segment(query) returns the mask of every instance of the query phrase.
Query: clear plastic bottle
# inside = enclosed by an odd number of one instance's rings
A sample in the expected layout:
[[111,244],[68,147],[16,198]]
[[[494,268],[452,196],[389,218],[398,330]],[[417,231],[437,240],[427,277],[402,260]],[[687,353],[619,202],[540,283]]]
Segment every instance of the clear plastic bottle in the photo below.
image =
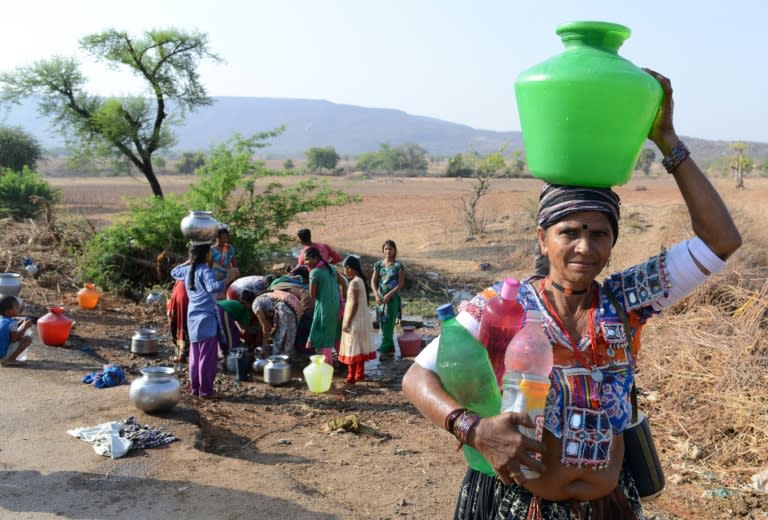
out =
[[525,312],[523,307],[517,301],[520,282],[514,278],[506,278],[499,295],[490,299],[485,307],[480,324],[478,339],[486,348],[500,388],[505,370],[504,358],[507,346],[516,333],[521,329]]
[[[549,377],[553,364],[553,353],[552,346],[543,328],[541,321],[541,311],[529,310],[526,314],[524,326],[510,342],[505,355],[505,370],[502,387],[503,391],[501,408],[501,412],[510,412],[527,413],[535,426],[535,429],[520,427],[521,433],[533,439],[541,440],[543,432],[544,414],[550,383]],[[539,474],[522,465],[521,470],[528,479],[538,478]]]
[[[465,328],[456,319],[452,305],[446,304],[439,307],[437,312],[442,324],[437,356],[437,371],[444,389],[463,406],[483,417],[493,416],[499,413],[501,398],[499,388],[485,347]],[[493,468],[481,454],[467,445],[463,447],[465,458],[469,465],[474,469],[490,475],[495,475]]]

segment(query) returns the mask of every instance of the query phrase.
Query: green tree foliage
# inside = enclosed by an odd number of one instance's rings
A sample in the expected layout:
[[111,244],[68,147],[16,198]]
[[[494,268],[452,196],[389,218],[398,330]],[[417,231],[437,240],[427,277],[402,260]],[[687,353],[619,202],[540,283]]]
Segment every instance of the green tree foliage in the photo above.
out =
[[637,170],[642,170],[647,177],[650,173],[650,169],[656,157],[656,153],[653,149],[649,148],[643,148],[638,158],[635,168]]
[[8,168],[0,174],[0,217],[10,216],[18,220],[37,217],[47,208],[49,208],[60,200],[60,192],[54,188],[39,175],[31,171],[28,167],[24,166],[19,172]]
[[427,150],[415,143],[409,143],[395,148],[398,160],[398,170],[404,171],[406,175],[413,176],[426,173],[428,169]]
[[372,173],[392,173],[401,172],[406,175],[413,176],[426,173],[428,167],[427,150],[415,143],[410,143],[392,148],[388,143],[380,143],[378,151],[361,154],[357,159],[357,169]]
[[243,273],[262,273],[262,262],[271,252],[294,242],[294,237],[286,234],[285,229],[300,213],[359,201],[359,198],[334,189],[314,177],[287,185],[277,182],[262,162],[254,159],[255,150],[266,145],[266,140],[279,134],[283,128],[246,138],[235,134],[228,142],[214,147],[206,158],[205,164],[196,171],[197,180],[184,195],[171,194],[163,199],[154,197],[129,203],[130,217],[98,233],[88,244],[77,260],[79,274],[84,279],[90,279],[110,290],[150,286],[158,282],[157,275],[140,259],[152,259],[157,257],[186,258],[187,243],[179,231],[180,220],[192,209],[213,210],[216,219],[230,225],[232,242],[238,250],[237,261]]
[[315,147],[311,148],[304,153],[307,158],[307,166],[311,172],[319,172],[325,169],[330,171],[336,167],[340,159],[340,157],[334,147],[330,146],[326,147]]
[[[81,39],[80,46],[98,61],[102,61],[115,68],[125,67],[132,73],[145,81],[150,97],[104,98],[88,94],[84,89],[87,80],[75,59],[57,56],[20,68],[13,72],[0,74],[3,101],[16,102],[31,96],[37,96],[39,112],[49,117],[67,139],[71,148],[81,154],[125,159],[147,178],[154,196],[163,197],[163,192],[153,167],[152,156],[156,151],[170,148],[175,142],[167,123],[180,123],[187,112],[212,103],[199,79],[197,68],[202,59],[221,60],[209,51],[207,35],[196,32],[189,33],[173,29],[147,31],[141,37],[134,37],[122,31],[111,29],[104,32],[88,35]],[[179,113],[171,117],[169,101]]]
[[14,127],[0,126],[0,168],[8,168],[18,172],[26,166],[33,170],[35,169],[37,161],[43,157],[43,150],[39,142],[36,138],[19,127]]
[[205,155],[201,152],[184,152],[182,155],[178,163],[176,164],[176,168],[179,173],[187,175],[193,174],[196,170],[205,164]]
[[296,167],[295,166],[294,162],[290,159],[286,159],[283,164],[284,171],[285,170],[292,170]]
[[475,152],[463,152],[450,157],[446,169],[446,177],[452,177],[467,178],[474,175],[477,167],[478,157]]

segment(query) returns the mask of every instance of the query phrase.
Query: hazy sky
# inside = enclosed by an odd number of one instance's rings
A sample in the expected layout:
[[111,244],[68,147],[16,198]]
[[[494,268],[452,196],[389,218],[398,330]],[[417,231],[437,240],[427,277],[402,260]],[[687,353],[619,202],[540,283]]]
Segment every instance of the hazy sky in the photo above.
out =
[[[0,37],[0,70],[7,71],[53,54],[78,55],[79,38],[111,27],[137,34],[147,29],[172,27],[208,33],[212,50],[227,61],[221,65],[204,64],[200,72],[210,95],[324,99],[337,103],[396,109],[490,130],[520,130],[514,95],[514,80],[521,71],[561,51],[563,45],[553,31],[560,22],[595,19],[625,24],[633,31],[619,53],[639,66],[649,66],[672,78],[676,102],[676,125],[679,133],[700,138],[768,142],[767,59],[768,44],[765,37],[768,3],[763,0],[675,0],[616,1],[412,0],[131,0],[118,2],[110,0],[15,0],[3,4]],[[92,92],[104,95],[136,94],[142,91],[127,73],[110,72],[82,57],[83,69],[92,80]]]

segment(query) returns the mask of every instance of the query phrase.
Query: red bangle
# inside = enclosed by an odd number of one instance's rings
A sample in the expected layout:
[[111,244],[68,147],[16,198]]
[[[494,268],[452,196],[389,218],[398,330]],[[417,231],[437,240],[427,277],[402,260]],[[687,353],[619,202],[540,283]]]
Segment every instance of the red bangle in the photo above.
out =
[[457,419],[454,424],[453,433],[459,442],[459,448],[463,445],[467,443],[468,436],[481,419],[481,417],[469,411],[464,411]]
[[459,408],[450,412],[446,417],[444,421],[444,428],[449,432],[453,434],[454,427],[456,421],[460,415],[468,410],[465,408]]

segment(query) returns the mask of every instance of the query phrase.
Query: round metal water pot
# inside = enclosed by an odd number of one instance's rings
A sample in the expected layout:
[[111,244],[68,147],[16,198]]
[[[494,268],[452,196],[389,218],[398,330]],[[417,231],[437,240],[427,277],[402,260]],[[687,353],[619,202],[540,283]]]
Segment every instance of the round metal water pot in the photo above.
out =
[[156,330],[151,328],[142,328],[137,330],[132,338],[130,351],[139,354],[152,354],[157,353],[158,349],[159,339],[156,333]]
[[181,384],[175,376],[175,370],[170,367],[153,366],[141,369],[142,377],[135,380],[131,383],[129,390],[129,397],[132,403],[138,408],[149,413],[169,410],[175,406],[181,398]]
[[0,275],[0,296],[4,297],[9,296],[18,296],[21,289],[21,277],[19,274],[7,272],[2,272]]
[[188,215],[183,218],[180,224],[181,231],[184,236],[191,241],[200,242],[212,241],[216,238],[219,228],[219,223],[215,219],[211,211],[191,211]]
[[243,347],[237,347],[230,349],[226,359],[226,366],[227,372],[234,373],[237,371],[237,362],[239,355],[247,355],[247,349]]
[[291,367],[288,361],[290,357],[287,355],[273,355],[267,357],[267,363],[264,368],[264,381],[273,386],[283,384],[290,381],[291,371]]

